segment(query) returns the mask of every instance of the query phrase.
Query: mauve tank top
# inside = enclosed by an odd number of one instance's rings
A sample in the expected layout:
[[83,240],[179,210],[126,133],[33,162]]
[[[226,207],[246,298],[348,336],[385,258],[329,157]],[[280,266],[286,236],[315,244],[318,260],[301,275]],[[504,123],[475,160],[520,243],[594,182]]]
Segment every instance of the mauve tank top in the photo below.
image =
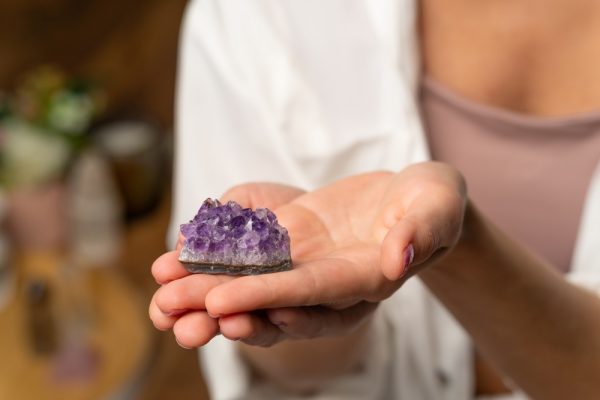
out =
[[600,158],[600,112],[589,113],[568,117],[549,118],[529,116],[477,103],[461,96],[429,78],[424,78],[421,86],[420,103],[432,159],[446,162],[458,168],[465,175],[470,196],[481,210],[505,232],[564,272],[569,270],[588,185]]

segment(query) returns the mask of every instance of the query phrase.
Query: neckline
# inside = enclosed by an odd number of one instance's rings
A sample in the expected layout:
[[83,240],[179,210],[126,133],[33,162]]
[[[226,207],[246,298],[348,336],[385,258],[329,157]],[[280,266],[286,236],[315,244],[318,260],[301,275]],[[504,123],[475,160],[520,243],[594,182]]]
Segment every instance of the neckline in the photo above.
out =
[[577,113],[564,116],[548,117],[536,116],[527,114],[477,102],[464,96],[434,79],[429,76],[425,76],[421,78],[422,86],[431,93],[440,98],[447,103],[459,107],[461,110],[477,117],[527,128],[548,130],[549,129],[563,128],[593,124],[600,124],[600,110]]

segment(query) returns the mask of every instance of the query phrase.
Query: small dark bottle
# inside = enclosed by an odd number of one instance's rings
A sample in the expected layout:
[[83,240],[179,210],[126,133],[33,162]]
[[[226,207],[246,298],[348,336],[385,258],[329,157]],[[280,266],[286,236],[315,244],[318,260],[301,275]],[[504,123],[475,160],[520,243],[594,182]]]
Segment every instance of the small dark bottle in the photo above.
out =
[[31,346],[35,354],[42,355],[48,355],[54,353],[57,348],[57,339],[55,319],[53,315],[50,289],[47,283],[41,280],[35,280],[28,283],[26,295],[27,299],[27,316],[28,328]]

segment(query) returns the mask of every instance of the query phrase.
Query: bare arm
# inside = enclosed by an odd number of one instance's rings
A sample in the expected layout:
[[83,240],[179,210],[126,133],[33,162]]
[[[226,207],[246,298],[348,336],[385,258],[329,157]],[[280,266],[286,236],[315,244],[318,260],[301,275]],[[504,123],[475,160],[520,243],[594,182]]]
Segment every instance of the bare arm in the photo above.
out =
[[570,284],[556,271],[512,241],[484,218],[473,206],[468,205],[462,237],[455,249],[437,265],[421,272],[419,276],[471,334],[477,346],[493,364],[506,374],[533,398],[546,399],[563,399],[567,398],[588,399],[597,398],[600,392],[600,300],[596,295]]
[[[196,346],[204,344],[220,331],[224,336],[254,345],[275,346],[267,350],[243,348],[244,356],[266,376],[282,385],[298,390],[316,388],[324,381],[344,373],[359,363],[363,355],[369,317],[378,302],[390,296],[411,275],[417,274],[467,329],[487,358],[530,395],[542,399],[595,398],[600,390],[600,300],[596,296],[568,283],[563,277],[502,234],[467,202],[463,180],[452,168],[436,163],[427,163],[412,167],[398,174],[369,174],[350,178],[317,191],[300,196],[278,210],[278,215],[289,229],[293,239],[293,257],[298,263],[292,271],[232,279],[207,276],[187,276],[172,254],[154,264],[152,272],[162,286],[155,296],[150,311],[155,325],[161,329],[173,328],[180,343]],[[315,338],[324,336],[345,336],[336,340],[336,353],[346,357],[324,359],[317,374],[306,362],[306,354],[318,354],[324,342],[290,341],[284,345],[275,344],[292,339]],[[171,315],[172,310],[190,310],[182,317]],[[409,256],[414,248],[414,260]]]

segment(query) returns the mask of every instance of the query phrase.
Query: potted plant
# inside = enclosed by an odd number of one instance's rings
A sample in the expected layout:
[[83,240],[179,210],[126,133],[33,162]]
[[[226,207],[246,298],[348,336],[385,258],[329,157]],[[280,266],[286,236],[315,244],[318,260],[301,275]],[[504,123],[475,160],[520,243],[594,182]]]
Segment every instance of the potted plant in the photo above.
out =
[[75,157],[87,143],[90,126],[103,108],[103,96],[89,82],[69,78],[55,67],[41,67],[26,75],[12,96],[0,96],[0,185],[8,197],[8,227],[14,242],[20,248],[56,248],[62,246],[65,238],[65,200],[64,179]]

